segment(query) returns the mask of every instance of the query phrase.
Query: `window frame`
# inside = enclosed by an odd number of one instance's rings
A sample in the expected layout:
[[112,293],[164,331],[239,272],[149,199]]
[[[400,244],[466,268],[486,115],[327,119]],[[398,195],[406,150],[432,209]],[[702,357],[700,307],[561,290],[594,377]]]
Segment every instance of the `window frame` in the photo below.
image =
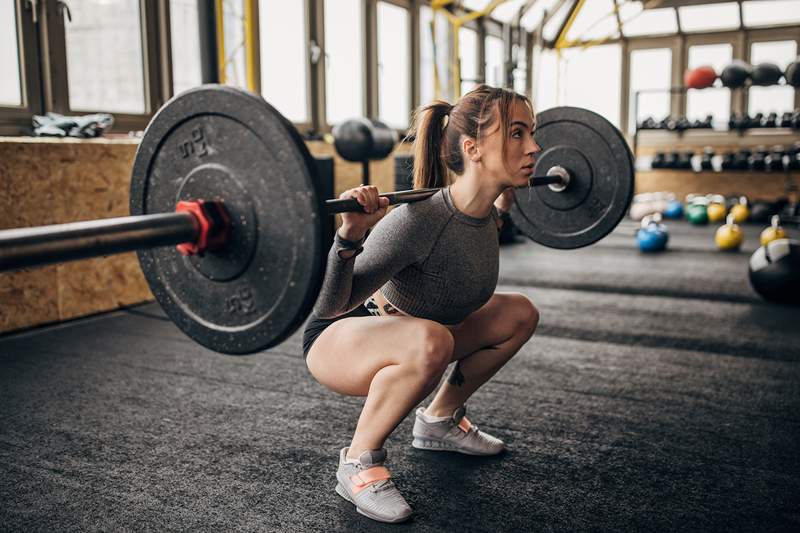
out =
[[164,13],[157,0],[139,0],[140,23],[140,36],[142,47],[142,75],[145,112],[140,114],[112,112],[103,109],[74,111],[69,107],[69,97],[65,26],[66,17],[61,12],[60,4],[52,2],[46,3],[40,18],[42,25],[41,30],[47,43],[41,47],[50,57],[43,71],[43,83],[45,108],[49,111],[66,114],[86,114],[108,112],[114,116],[113,132],[124,132],[144,129],[153,115],[167,100],[164,71],[170,60],[164,60],[165,55],[169,56],[170,52],[165,44],[169,42],[168,29],[164,27],[163,20]]
[[15,0],[15,21],[17,38],[20,86],[21,105],[17,106],[0,105],[0,135],[20,135],[29,133],[32,128],[32,115],[43,114],[42,87],[39,71],[36,67],[40,58],[39,42],[36,38],[36,26],[33,21],[33,14],[31,10],[31,4],[27,4],[24,0]]
[[[379,118],[379,84],[378,53],[377,8],[378,2],[384,2],[405,9],[408,14],[408,35],[405,44],[409,60],[408,85],[409,103],[410,107],[407,111],[409,115],[409,127],[411,127],[411,113],[418,106],[419,90],[418,84],[419,68],[418,34],[419,14],[419,5],[412,0],[368,0],[370,13],[369,22],[371,38],[368,42],[373,53],[369,54],[370,63],[368,68],[370,72],[368,77],[371,81],[368,87],[370,104],[367,116]],[[405,127],[396,129],[399,135],[404,135],[407,130]]]
[[[623,78],[621,100],[621,124],[625,127],[620,129],[627,135],[633,136],[635,129],[629,131],[630,115],[633,111],[630,90],[630,63],[631,53],[635,51],[667,48],[671,50],[671,69],[670,80],[671,88],[683,85],[682,75],[683,69],[682,63],[683,57],[683,38],[677,35],[673,36],[650,38],[642,37],[630,38],[623,40],[623,65],[622,72]],[[675,110],[681,108],[682,94],[673,92],[670,97],[669,113],[674,114]]]

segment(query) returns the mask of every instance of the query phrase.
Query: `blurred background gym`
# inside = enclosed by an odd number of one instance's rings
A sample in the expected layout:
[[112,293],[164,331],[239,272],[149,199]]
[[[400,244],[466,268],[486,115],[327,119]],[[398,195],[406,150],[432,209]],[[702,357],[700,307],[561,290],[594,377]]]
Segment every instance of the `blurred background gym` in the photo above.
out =
[[[410,189],[412,111],[436,98],[453,102],[479,83],[507,87],[529,97],[536,113],[568,106],[592,110],[618,128],[632,155],[634,194],[614,199],[625,218],[596,243],[570,250],[530,241],[513,213],[502,230],[498,289],[525,293],[543,316],[536,334],[506,368],[476,394],[473,411],[497,422],[491,429],[512,449],[503,459],[430,458],[409,447],[410,419],[386,443],[415,514],[412,522],[397,527],[423,531],[654,530],[799,531],[800,527],[800,211],[797,176],[800,171],[800,0],[0,0],[0,231],[130,216],[146,178],[133,167],[144,132],[158,110],[175,96],[209,82],[238,87],[260,95],[288,121],[313,159],[313,188],[324,200],[367,181],[388,192]],[[175,325],[132,246],[77,260],[14,264],[0,234],[0,383],[0,530],[203,530],[334,531],[382,529],[317,485],[330,482],[332,453],[353,430],[361,401],[335,395],[314,381],[303,363],[299,329],[283,341],[244,358],[221,355],[192,340],[195,323]],[[325,214],[321,229],[327,247],[336,219]],[[351,144],[345,125],[366,136],[367,144]],[[289,319],[294,329],[306,316]]]

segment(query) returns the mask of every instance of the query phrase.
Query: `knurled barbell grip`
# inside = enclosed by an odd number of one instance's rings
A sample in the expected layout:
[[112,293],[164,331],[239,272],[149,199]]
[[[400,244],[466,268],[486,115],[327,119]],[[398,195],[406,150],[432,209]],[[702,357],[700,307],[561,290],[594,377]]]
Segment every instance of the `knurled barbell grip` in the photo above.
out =
[[[389,205],[393,205],[403,203],[411,203],[423,200],[428,198],[440,190],[440,188],[426,188],[390,193],[385,193],[378,196],[389,199]],[[328,214],[363,211],[363,206],[354,198],[340,199],[327,200],[325,208]],[[557,175],[551,175],[549,176],[538,176],[530,178],[529,182],[530,186],[539,186],[563,183],[563,179]]]
[[199,229],[197,220],[193,214],[186,212],[169,213],[123,217],[0,231],[0,271],[10,270],[74,260],[115,254],[139,249],[193,242],[197,239]]

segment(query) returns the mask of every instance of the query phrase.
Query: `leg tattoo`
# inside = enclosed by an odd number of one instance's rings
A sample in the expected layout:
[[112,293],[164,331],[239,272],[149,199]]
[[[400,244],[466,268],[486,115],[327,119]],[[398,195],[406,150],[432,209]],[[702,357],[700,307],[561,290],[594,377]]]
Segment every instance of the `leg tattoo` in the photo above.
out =
[[448,379],[448,383],[455,386],[460,386],[464,384],[465,380],[464,376],[460,368],[460,361],[458,361],[455,366]]

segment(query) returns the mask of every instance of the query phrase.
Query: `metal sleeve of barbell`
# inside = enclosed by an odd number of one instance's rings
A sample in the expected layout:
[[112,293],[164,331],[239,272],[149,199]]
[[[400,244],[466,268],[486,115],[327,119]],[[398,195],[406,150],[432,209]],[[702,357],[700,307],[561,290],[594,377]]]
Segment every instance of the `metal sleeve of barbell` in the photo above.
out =
[[120,253],[140,249],[194,242],[197,238],[199,227],[195,216],[187,212],[169,213],[113,218],[45,226],[4,230],[0,231],[0,271],[10,270]]
[[[423,200],[428,198],[440,190],[440,188],[428,188],[380,194],[380,197],[389,199],[389,205],[394,205],[404,203],[411,203]],[[348,199],[341,199],[327,200],[325,209],[328,214],[363,211],[362,207],[354,197]],[[529,186],[538,186],[561,183],[563,179],[555,174],[551,176],[536,176],[529,179]]]

